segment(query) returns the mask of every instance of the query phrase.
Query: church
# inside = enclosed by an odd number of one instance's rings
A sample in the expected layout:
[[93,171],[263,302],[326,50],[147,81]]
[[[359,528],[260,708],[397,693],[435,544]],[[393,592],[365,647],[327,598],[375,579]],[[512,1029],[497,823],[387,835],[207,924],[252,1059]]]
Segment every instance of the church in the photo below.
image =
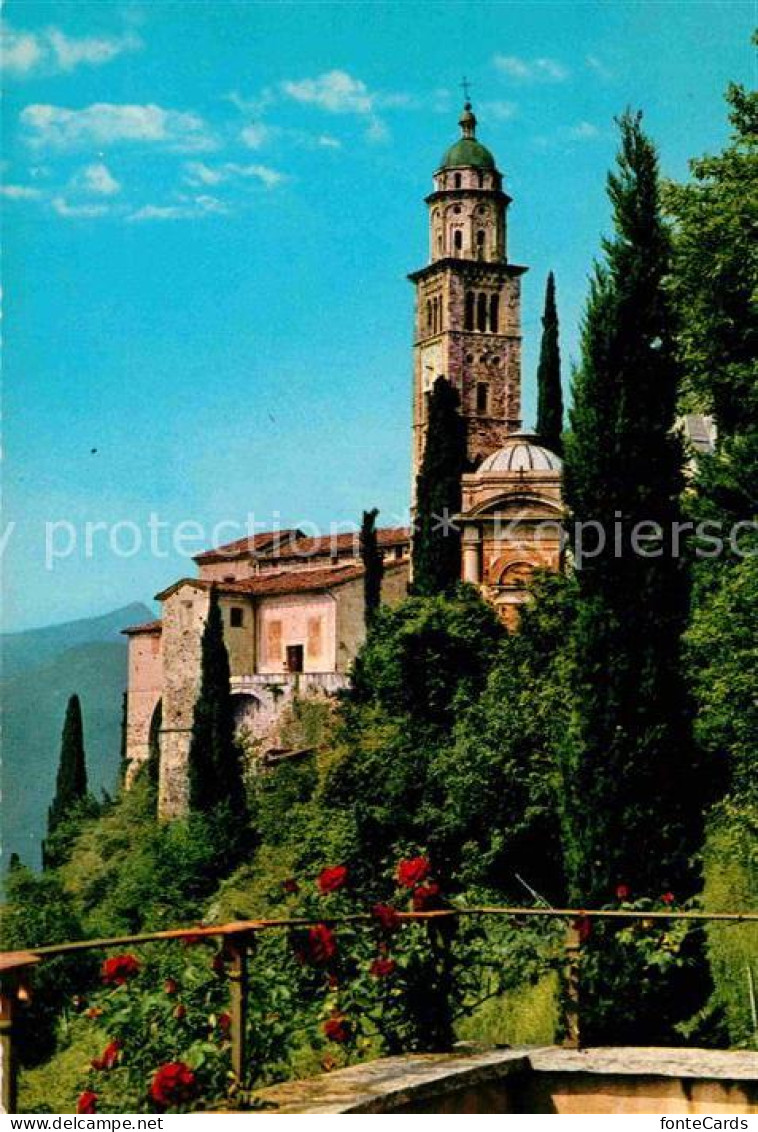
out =
[[[493,155],[477,138],[477,120],[468,101],[459,120],[461,136],[444,154],[428,197],[429,257],[427,265],[409,276],[415,290],[413,357],[412,484],[416,482],[426,442],[428,393],[441,376],[457,390],[467,438],[467,469],[462,480],[462,511],[454,519],[462,538],[462,580],[477,586],[509,627],[514,625],[533,570],[561,568],[561,460],[521,429],[521,350],[520,283],[526,267],[509,262],[507,232],[510,200]],[[155,596],[163,611],[160,620],[125,628],[129,648],[126,741],[129,782],[157,744],[160,750],[159,809],[163,817],[180,816],[187,808],[187,766],[194,706],[199,690],[201,643],[212,587],[218,595],[229,657],[237,726],[256,740],[263,755],[277,744],[277,722],[296,697],[330,697],[348,684],[351,665],[365,637],[363,575],[357,531],[314,538],[294,529],[259,533],[196,555],[197,576],[179,579]],[[378,531],[383,562],[382,603],[395,605],[407,595],[410,577],[412,532],[404,527]]]

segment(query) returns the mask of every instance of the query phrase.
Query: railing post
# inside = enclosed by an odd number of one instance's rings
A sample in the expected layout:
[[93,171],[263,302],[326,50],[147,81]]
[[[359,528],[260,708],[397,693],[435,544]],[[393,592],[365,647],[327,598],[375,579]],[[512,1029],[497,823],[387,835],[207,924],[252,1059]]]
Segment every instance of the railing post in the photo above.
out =
[[231,954],[230,985],[230,1000],[232,1059],[232,1070],[239,1086],[243,1088],[247,1069],[247,1022],[249,983],[248,976],[249,938],[244,935],[234,937],[227,945]]
[[0,1051],[2,1058],[0,1069],[0,1089],[2,1110],[6,1114],[15,1114],[17,1107],[17,1073],[18,1069],[13,1030],[16,999],[16,987],[7,985],[11,980],[4,980],[4,984],[0,992]]
[[564,989],[565,1029],[563,1045],[570,1048],[580,1048],[580,983],[579,968],[581,952],[581,934],[575,922],[567,928],[564,946],[565,956]]

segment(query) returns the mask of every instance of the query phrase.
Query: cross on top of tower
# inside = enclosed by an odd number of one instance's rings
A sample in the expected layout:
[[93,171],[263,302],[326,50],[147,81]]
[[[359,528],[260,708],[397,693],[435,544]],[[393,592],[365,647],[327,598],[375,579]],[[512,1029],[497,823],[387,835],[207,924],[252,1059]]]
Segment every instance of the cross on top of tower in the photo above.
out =
[[464,74],[461,84],[460,84],[464,94],[464,100],[466,104],[470,104],[470,90],[472,85]]

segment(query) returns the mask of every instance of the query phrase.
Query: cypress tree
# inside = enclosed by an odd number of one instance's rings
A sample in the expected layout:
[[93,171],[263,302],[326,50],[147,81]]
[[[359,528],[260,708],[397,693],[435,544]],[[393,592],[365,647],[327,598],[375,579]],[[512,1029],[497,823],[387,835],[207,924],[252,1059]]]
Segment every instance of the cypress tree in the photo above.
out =
[[[565,458],[565,488],[577,555],[581,550],[575,523],[598,523],[606,535],[606,547],[592,558],[576,557],[579,606],[571,643],[573,702],[572,723],[563,753],[565,782],[564,835],[570,898],[575,905],[595,907],[612,902],[618,885],[628,886],[636,899],[672,891],[678,901],[696,894],[701,879],[691,861],[703,841],[704,775],[692,742],[689,706],[682,681],[681,644],[688,608],[687,571],[670,538],[682,485],[682,451],[673,431],[678,380],[666,286],[670,243],[660,215],[657,155],[637,116],[628,113],[620,119],[621,146],[616,170],[608,178],[616,235],[604,243],[605,262],[596,268],[583,327],[581,364],[575,378],[574,405]],[[588,965],[581,990],[587,1042],[665,1043],[676,1039],[674,1025],[702,1005],[702,983],[683,968],[651,977],[650,967],[636,967],[614,937],[615,928],[593,930],[588,950],[596,949],[596,965]],[[651,526],[639,527],[636,550],[631,536],[636,524],[659,524],[664,536],[655,540]]]
[[466,427],[459,411],[460,400],[457,391],[442,377],[438,377],[427,400],[427,434],[421,468],[416,480],[416,518],[413,542],[413,590],[416,595],[429,596],[448,591],[461,579],[461,546],[460,531],[454,521],[461,508],[461,477],[466,467]]
[[551,270],[547,279],[544,309],[542,320],[543,329],[537,377],[538,395],[537,434],[541,442],[550,450],[560,455],[562,451],[563,409],[559,339],[559,323],[557,311],[554,274]]
[[47,831],[50,836],[77,804],[87,798],[87,777],[81,705],[78,695],[74,694],[69,698],[62,733],[59,765],[56,780],[56,792],[48,813]]
[[365,625],[369,628],[380,606],[381,600],[381,591],[384,569],[383,557],[379,548],[376,521],[379,509],[375,508],[370,511],[363,512],[360,536],[360,553],[365,572],[364,577],[364,595]]
[[191,811],[210,813],[224,805],[232,814],[242,817],[246,812],[246,805],[241,752],[236,743],[230,681],[229,659],[224,640],[223,623],[216,588],[211,587],[208,613],[201,644],[201,678],[199,695],[195,704],[189,756],[189,798]]

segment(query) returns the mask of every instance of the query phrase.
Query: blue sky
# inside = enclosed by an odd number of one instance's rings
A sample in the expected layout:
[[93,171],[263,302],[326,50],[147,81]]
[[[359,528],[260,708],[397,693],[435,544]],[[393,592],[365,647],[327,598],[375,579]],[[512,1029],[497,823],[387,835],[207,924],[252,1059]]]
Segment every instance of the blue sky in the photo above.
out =
[[556,271],[565,364],[574,353],[588,272],[608,217],[603,182],[614,152],[613,116],[629,104],[643,109],[667,175],[685,177],[688,158],[722,146],[727,132],[722,95],[728,80],[755,82],[755,63],[749,40],[756,4],[730,3],[259,3],[230,2],[6,3],[5,96],[3,111],[5,520],[2,582],[7,630],[98,613],[151,594],[193,565],[174,547],[176,523],[200,523],[194,543],[184,527],[184,550],[201,548],[215,522],[280,519],[283,525],[351,520],[365,507],[379,506],[385,522],[399,521],[408,500],[411,291],[404,274],[426,262],[425,195],[442,151],[457,135],[461,75],[471,78],[480,138],[495,151],[511,195],[510,256],[530,266],[524,293],[524,404],[530,422],[543,286],[548,269]]

